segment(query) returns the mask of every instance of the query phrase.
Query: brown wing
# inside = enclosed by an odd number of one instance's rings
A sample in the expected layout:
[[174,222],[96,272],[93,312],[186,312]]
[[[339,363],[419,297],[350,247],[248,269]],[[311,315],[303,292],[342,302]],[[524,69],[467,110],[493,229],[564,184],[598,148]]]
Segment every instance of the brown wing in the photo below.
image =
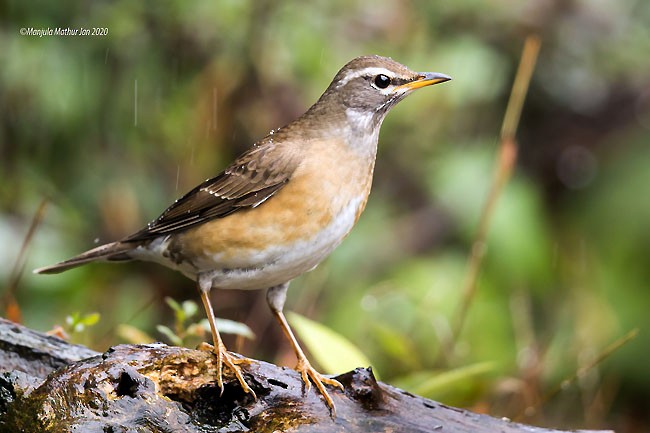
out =
[[278,160],[274,155],[278,149],[270,140],[255,146],[241,156],[225,170],[215,177],[207,180],[190,191],[165,210],[160,216],[138,232],[123,240],[128,242],[145,240],[186,229],[211,219],[224,217],[242,209],[255,207],[268,199],[286,184],[296,167],[291,158],[282,158]]

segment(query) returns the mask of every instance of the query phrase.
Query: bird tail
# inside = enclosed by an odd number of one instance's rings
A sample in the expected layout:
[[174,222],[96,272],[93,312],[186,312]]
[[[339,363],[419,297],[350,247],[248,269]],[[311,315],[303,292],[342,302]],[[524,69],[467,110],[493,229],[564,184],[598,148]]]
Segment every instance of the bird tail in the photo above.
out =
[[32,272],[36,274],[53,274],[62,272],[85,264],[91,262],[103,260],[110,261],[127,261],[133,259],[129,256],[128,252],[134,249],[135,244],[123,242],[112,242],[114,243],[105,244],[87,251],[74,257],[59,263],[52,265],[36,269]]

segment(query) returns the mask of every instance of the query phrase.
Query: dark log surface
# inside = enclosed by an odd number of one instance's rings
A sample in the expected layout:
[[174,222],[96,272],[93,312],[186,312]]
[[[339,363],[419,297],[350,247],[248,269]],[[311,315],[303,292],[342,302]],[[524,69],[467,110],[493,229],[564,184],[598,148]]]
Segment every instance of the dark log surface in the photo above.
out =
[[524,425],[443,405],[376,381],[370,369],[358,369],[336,377],[344,385],[345,391],[330,389],[338,414],[334,419],[313,387],[307,392],[298,373],[290,369],[255,360],[244,367],[246,379],[257,394],[257,400],[242,392],[236,381],[226,373],[224,394],[214,385],[214,358],[211,353],[159,344],[116,346],[101,354],[28,329],[0,318],[0,432],[86,432],[90,433],[153,432],[457,432],[549,433],[558,431]]

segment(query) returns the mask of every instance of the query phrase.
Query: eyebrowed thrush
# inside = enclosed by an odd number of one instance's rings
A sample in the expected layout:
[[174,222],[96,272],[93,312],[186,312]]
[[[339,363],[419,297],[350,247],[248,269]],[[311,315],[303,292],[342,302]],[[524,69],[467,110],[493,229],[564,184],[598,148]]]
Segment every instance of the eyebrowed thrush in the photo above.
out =
[[334,414],[334,403],[323,384],[343,388],[338,381],[323,376],[311,366],[282,313],[290,280],[316,267],[335,249],[355,225],[366,204],[371,187],[380,127],[389,110],[416,89],[450,80],[445,74],[414,72],[391,59],[377,56],[363,56],[352,60],[341,69],[318,101],[298,119],[261,139],[217,176],[203,182],[172,204],[156,219],[139,231],[121,240],[100,246],[60,263],[35,270],[36,273],[57,273],[94,261],[118,261],[141,260],[156,262],[179,271],[196,282],[210,324],[217,363],[217,383],[223,391],[222,373],[223,363],[234,372],[244,391],[254,394],[244,379],[239,363],[245,362],[227,352],[216,327],[214,315],[208,295],[212,289],[267,289],[267,302],[294,350],[298,360],[296,369],[301,373],[307,390],[314,383]]

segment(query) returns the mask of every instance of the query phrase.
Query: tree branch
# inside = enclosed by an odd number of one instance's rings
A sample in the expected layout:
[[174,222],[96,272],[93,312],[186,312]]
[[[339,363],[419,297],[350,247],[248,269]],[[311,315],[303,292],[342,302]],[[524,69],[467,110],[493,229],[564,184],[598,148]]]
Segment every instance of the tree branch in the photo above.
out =
[[460,432],[549,433],[558,431],[527,426],[446,406],[376,381],[370,369],[358,369],[336,377],[344,385],[345,391],[330,389],[337,408],[337,417],[333,419],[319,394],[312,388],[306,392],[299,374],[293,370],[254,360],[244,367],[246,379],[259,398],[254,400],[242,391],[235,379],[226,372],[224,394],[215,386],[215,360],[212,353],[160,344],[116,346],[101,354],[28,329],[0,318],[0,430],[10,432],[60,432],[64,431],[97,432],[269,432],[279,431],[306,432]]

